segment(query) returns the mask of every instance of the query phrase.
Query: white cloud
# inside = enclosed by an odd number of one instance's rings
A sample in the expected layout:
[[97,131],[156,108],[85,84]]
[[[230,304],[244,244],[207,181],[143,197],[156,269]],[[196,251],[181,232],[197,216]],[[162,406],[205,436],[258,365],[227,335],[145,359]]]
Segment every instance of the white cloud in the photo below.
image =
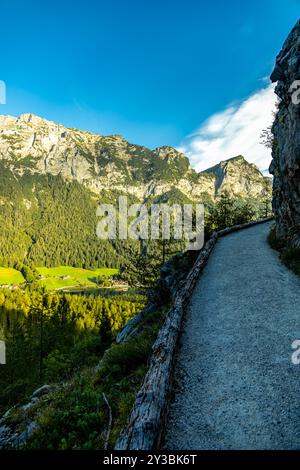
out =
[[199,171],[203,170],[216,164],[221,161],[241,154],[250,162],[255,164],[264,172],[268,169],[271,158],[271,151],[260,143],[260,133],[273,122],[273,111],[275,110],[276,96],[274,92],[274,85],[272,84],[255,93],[240,103],[228,106],[224,111],[214,114],[209,118],[192,134],[186,137],[178,149],[186,154],[189,158],[193,167]]

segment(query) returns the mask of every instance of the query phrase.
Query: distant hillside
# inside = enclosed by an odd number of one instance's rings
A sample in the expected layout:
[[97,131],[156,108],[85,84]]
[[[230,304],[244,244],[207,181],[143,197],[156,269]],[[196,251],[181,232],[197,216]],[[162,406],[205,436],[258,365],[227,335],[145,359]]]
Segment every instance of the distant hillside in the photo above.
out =
[[258,168],[255,164],[248,163],[242,155],[240,155],[224,161],[204,171],[204,173],[210,175],[214,178],[215,188],[215,196],[222,194],[226,194],[231,197],[235,195],[243,197],[247,196],[255,198],[263,196],[270,195],[272,188],[272,177],[264,177]]
[[202,173],[198,173],[192,169],[186,156],[171,147],[161,147],[152,151],[144,147],[131,144],[119,136],[103,136],[65,127],[29,114],[18,117],[0,116],[0,221],[2,229],[0,235],[0,266],[13,266],[17,262],[31,261],[37,265],[53,266],[60,264],[89,267],[117,267],[123,261],[131,242],[110,241],[104,242],[96,238],[96,210],[98,203],[116,201],[119,194],[127,194],[132,202],[186,202],[193,201],[211,203],[223,193],[230,197],[251,198],[258,201],[266,197],[271,197],[271,181],[263,176],[255,165],[250,164],[241,156],[230,159]]
[[[266,180],[255,165],[249,163],[241,156],[229,160],[199,174],[190,167],[188,158],[172,147],[159,147],[152,151],[145,147],[130,144],[121,136],[104,136],[74,129],[70,129],[30,114],[25,114],[17,118],[6,116],[0,116],[0,157],[17,178],[25,173],[42,175],[49,174],[54,176],[61,175],[66,181],[78,181],[97,195],[103,190],[110,191],[113,187],[116,192],[126,192],[142,200],[147,197],[164,194],[175,187],[186,196],[193,200],[198,200],[207,195],[213,198],[226,189],[232,195],[260,197],[265,190]],[[221,176],[222,183],[218,184]]]

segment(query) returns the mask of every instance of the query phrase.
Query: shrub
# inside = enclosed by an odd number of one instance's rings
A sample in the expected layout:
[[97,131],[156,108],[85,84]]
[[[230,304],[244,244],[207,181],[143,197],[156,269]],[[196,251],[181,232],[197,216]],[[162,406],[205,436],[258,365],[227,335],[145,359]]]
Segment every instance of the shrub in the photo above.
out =
[[274,250],[279,251],[281,260],[286,266],[300,276],[300,249],[296,249],[291,246],[288,241],[281,239],[277,239],[275,227],[272,227],[269,233],[268,237],[268,241],[270,245]]

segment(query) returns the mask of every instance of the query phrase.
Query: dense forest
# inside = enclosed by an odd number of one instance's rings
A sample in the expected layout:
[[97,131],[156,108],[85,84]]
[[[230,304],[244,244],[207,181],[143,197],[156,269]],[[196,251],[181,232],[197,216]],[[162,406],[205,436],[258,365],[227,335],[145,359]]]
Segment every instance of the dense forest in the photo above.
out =
[[[112,448],[121,429],[124,425],[146,371],[153,343],[168,307],[167,302],[151,315],[147,316],[140,326],[139,334],[123,344],[114,344],[115,334],[134,316],[142,309],[147,300],[145,295],[115,294],[104,297],[100,295],[73,295],[56,292],[46,292],[37,288],[34,275],[25,288],[13,290],[5,289],[0,290],[0,339],[6,342],[7,364],[0,368],[0,416],[11,407],[6,423],[14,429],[19,429],[31,422],[37,423],[38,428],[26,442],[24,448],[71,449],[93,449],[108,446]],[[158,240],[147,245],[127,247],[127,258],[123,262],[118,276],[123,277],[145,294],[155,287],[160,265],[175,253],[184,249],[181,242],[172,240],[164,242]],[[209,237],[212,231],[267,215],[270,209],[267,201],[257,204],[250,200],[231,199],[224,195],[213,205],[206,204],[206,215],[205,238]],[[27,410],[26,405],[33,391],[45,383],[54,387],[51,393]],[[113,420],[111,431],[107,439],[108,409],[106,399],[110,404]],[[71,192],[78,190],[75,185]],[[65,188],[63,184],[62,195]]]
[[[125,257],[127,242],[115,240],[111,241],[99,240],[96,234],[96,226],[97,222],[96,211],[99,202],[108,202],[108,195],[98,198],[77,182],[66,182],[61,177],[29,175],[25,174],[17,180],[13,174],[0,162],[0,222],[2,229],[0,235],[0,266],[14,267],[16,263],[30,263],[36,266],[52,266],[65,265],[95,268],[104,266],[117,268]],[[115,194],[111,193],[109,201],[114,201]]]
[[118,330],[144,306],[144,298],[138,295],[132,296],[124,294],[107,297],[92,296],[65,295],[54,293],[47,293],[30,289],[13,291],[3,288],[0,292],[0,339],[6,341],[7,359],[5,367],[0,367],[0,414],[4,409],[22,399],[41,383],[66,380],[72,373],[83,365],[87,365],[100,358],[106,348],[111,342]]
[[[101,240],[97,238],[96,231],[97,219],[96,210],[99,203],[117,203],[119,195],[112,190],[97,196],[76,181],[68,182],[59,176],[43,175],[32,175],[26,172],[18,178],[0,161],[0,222],[2,229],[0,236],[0,266],[15,267],[18,263],[50,267],[62,265],[78,266],[85,268],[111,267],[118,268],[126,263],[133,252],[139,249],[138,242],[131,240]],[[257,218],[270,213],[270,200],[261,201],[254,199],[230,198],[225,194],[213,202],[208,196],[199,202],[204,202],[206,209],[206,231],[241,220]],[[150,197],[146,202],[147,206],[156,203],[182,204],[192,202],[175,188],[162,196]],[[131,196],[127,204],[137,203],[139,201]]]
[[[96,234],[96,210],[99,203],[116,203],[119,195],[113,191],[97,196],[75,181],[69,182],[59,176],[22,174],[17,177],[0,162],[0,223],[3,228],[0,234],[0,266],[16,268],[22,273],[26,282],[20,289],[0,289],[0,340],[5,341],[7,354],[5,367],[0,367],[0,416],[10,408],[7,424],[20,429],[31,418],[22,407],[30,398],[33,391],[43,384],[50,384],[54,391],[31,412],[37,417],[39,429],[26,444],[27,448],[102,448],[106,445],[107,407],[103,393],[109,399],[114,417],[109,443],[111,447],[126,419],[146,370],[152,346],[166,311],[168,300],[142,323],[140,334],[121,346],[114,343],[115,334],[144,307],[148,294],[153,294],[162,264],[175,254],[185,250],[185,240],[158,240],[146,242],[137,241],[99,240]],[[125,280],[136,289],[134,294],[109,292],[106,296],[98,290],[92,294],[74,295],[53,291],[47,292],[38,285],[39,274],[35,267],[72,266],[94,269],[104,267],[118,268],[117,279]],[[205,240],[214,230],[270,215],[270,199],[258,200],[239,198],[223,194],[213,202],[208,196],[203,199],[205,206]],[[153,203],[192,203],[180,192],[174,188],[163,195],[149,197],[146,202],[148,207]],[[136,198],[130,197],[128,203],[137,203]]]

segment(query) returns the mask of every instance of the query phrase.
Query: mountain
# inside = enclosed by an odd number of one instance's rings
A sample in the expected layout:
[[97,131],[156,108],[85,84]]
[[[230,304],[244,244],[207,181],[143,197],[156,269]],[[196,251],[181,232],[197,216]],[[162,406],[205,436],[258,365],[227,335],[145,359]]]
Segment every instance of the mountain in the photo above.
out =
[[216,197],[226,190],[230,195],[259,197],[264,193],[266,186],[271,187],[269,180],[265,179],[256,166],[249,163],[241,156],[230,159],[204,172],[198,173],[190,167],[188,158],[172,147],[158,147],[152,151],[145,147],[128,143],[123,137],[116,135],[104,136],[74,129],[69,129],[31,114],[24,114],[17,118],[9,116],[0,116],[0,158],[17,178],[25,174],[61,176],[66,181],[76,181],[98,195],[104,190],[130,194],[142,200],[164,194],[176,187],[182,194],[192,200],[198,200]]
[[211,205],[223,194],[233,197],[250,198],[258,202],[267,196],[271,198],[271,181],[263,176],[255,165],[250,164],[241,156],[230,159],[200,174],[190,167],[188,158],[172,147],[160,147],[153,150],[128,143],[121,135],[104,136],[74,129],[70,129],[30,114],[25,114],[18,117],[0,116],[0,225],[0,266],[13,266],[17,263],[30,262],[36,265],[54,266],[59,264],[89,267],[111,266],[116,267],[123,263],[133,245],[132,241],[100,241],[96,235],[96,210],[99,202],[115,202],[120,194],[127,194],[132,202],[161,202],[180,203],[193,201],[204,202]]
[[215,196],[222,194],[227,194],[230,196],[235,196],[258,198],[262,196],[270,195],[272,188],[272,179],[269,177],[264,177],[258,168],[255,164],[248,163],[242,155],[228,159],[204,171],[203,173],[210,175],[214,178],[215,186]]

